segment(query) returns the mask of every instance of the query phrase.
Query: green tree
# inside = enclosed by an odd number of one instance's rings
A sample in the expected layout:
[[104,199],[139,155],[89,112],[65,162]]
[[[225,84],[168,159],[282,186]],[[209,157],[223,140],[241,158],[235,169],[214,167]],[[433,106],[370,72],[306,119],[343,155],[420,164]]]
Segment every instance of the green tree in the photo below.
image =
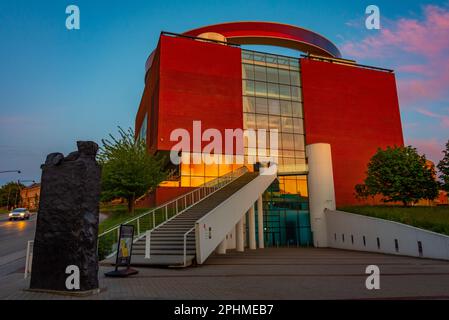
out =
[[437,168],[439,169],[440,173],[440,178],[442,182],[441,186],[443,190],[448,191],[449,193],[449,140],[446,144],[446,148],[443,152],[444,156],[442,160],[438,163]]
[[1,187],[0,190],[0,206],[5,207],[8,209],[19,206],[21,202],[21,196],[20,192],[24,185],[19,183],[20,182],[9,182]]
[[418,154],[415,148],[409,146],[407,147],[397,147],[393,148],[389,147],[385,150],[378,149],[377,153],[372,157],[368,165],[367,176],[363,185],[358,185],[355,187],[356,193],[360,198],[365,198],[368,196],[383,195],[382,202],[402,202],[406,207],[422,199],[434,200],[438,195],[438,183],[436,179],[435,167],[427,165],[425,156]]
[[148,153],[145,141],[141,139],[135,139],[133,129],[126,131],[119,127],[119,139],[110,134],[110,139],[103,139],[98,158],[99,161],[102,166],[102,201],[108,201],[117,198],[126,198],[128,205],[128,212],[133,214],[135,200],[145,194],[154,191],[157,186],[167,177],[167,172],[163,170],[164,158],[153,156]]

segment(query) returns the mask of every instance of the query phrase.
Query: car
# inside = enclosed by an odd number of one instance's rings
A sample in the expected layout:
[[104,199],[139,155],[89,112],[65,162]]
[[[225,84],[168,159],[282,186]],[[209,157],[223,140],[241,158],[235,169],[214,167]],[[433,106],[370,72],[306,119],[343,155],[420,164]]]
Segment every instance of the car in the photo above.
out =
[[25,208],[16,208],[10,213],[9,214],[9,219],[10,221],[15,220],[29,220],[31,215],[30,216],[30,212]]

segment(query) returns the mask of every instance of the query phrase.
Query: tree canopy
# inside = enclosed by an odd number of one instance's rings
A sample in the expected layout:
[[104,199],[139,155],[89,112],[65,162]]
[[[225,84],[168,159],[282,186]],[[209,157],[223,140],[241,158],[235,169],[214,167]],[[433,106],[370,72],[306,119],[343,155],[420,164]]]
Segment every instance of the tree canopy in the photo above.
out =
[[7,209],[19,206],[21,202],[21,196],[20,192],[23,187],[24,189],[24,185],[19,183],[20,182],[9,182],[1,187],[0,190],[0,207],[7,207]]
[[440,173],[440,178],[442,183],[441,185],[442,189],[449,192],[449,140],[446,144],[446,148],[443,152],[444,156],[442,160],[438,163],[437,168],[439,169]]
[[149,154],[144,140],[134,138],[134,133],[131,128],[126,131],[119,127],[119,139],[110,134],[110,139],[103,139],[98,158],[99,161],[102,166],[102,201],[108,201],[117,198],[125,198],[128,203],[128,211],[133,213],[135,200],[147,193],[154,191],[157,186],[167,177],[167,172],[163,170],[164,158],[155,156]]
[[434,200],[438,195],[438,184],[434,165],[428,165],[425,155],[419,155],[415,148],[409,146],[407,147],[389,147],[385,150],[379,149],[371,159],[368,165],[367,176],[363,184],[355,187],[356,194],[361,198],[365,198],[369,196],[382,195],[382,201],[387,202],[401,202],[406,206],[413,204],[422,199]]

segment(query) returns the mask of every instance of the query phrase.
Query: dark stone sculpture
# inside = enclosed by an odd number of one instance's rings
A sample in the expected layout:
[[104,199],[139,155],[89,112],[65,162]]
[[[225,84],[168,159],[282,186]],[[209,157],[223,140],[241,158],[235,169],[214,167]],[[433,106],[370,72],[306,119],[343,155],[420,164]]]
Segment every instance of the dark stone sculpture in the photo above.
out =
[[100,182],[101,170],[95,158],[98,150],[98,145],[93,142],[77,142],[78,151],[70,153],[66,158],[60,153],[53,153],[48,155],[45,164],[41,166],[42,170],[41,191],[40,201],[34,245],[30,289],[34,290],[69,291],[66,286],[66,279],[71,275],[66,273],[66,268],[71,265],[78,266],[80,273],[80,287],[77,291],[84,292],[98,289],[98,264],[97,245],[99,217]]

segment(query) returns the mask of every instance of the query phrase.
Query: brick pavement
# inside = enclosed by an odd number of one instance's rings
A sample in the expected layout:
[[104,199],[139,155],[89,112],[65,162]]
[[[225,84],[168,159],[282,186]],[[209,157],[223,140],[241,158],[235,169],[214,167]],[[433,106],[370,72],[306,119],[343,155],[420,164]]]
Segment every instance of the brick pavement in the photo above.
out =
[[[100,266],[100,284],[104,291],[97,295],[79,299],[200,299],[253,299],[257,300],[272,299],[432,299],[449,299],[449,262],[370,253],[346,251],[331,249],[299,248],[282,248],[251,251],[243,253],[232,252],[224,256],[215,256],[210,258],[205,265],[186,269],[169,269],[139,268],[139,275],[124,279],[104,278],[104,272],[111,270],[108,266]],[[3,279],[0,285],[0,299],[76,299],[71,297],[23,291],[29,285],[18,272]],[[379,265],[381,272],[381,290],[370,291],[365,288],[365,267],[371,264]]]

